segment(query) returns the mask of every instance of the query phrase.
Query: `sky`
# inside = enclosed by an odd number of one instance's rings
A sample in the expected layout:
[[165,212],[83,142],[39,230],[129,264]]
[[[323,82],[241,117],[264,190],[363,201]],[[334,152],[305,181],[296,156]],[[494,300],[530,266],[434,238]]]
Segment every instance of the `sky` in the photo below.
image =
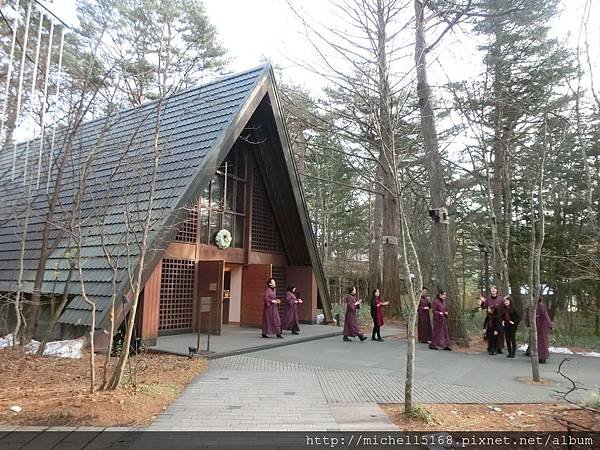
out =
[[[222,44],[228,49],[231,60],[229,68],[233,71],[242,71],[259,65],[268,60],[280,68],[281,74],[286,81],[301,85],[317,93],[327,82],[305,69],[302,65],[318,65],[318,56],[308,40],[306,31],[285,0],[203,0],[210,20],[216,27]],[[469,77],[478,72],[481,58],[475,51],[477,43],[472,37],[459,33],[447,33],[430,62],[431,81],[433,85],[443,84],[449,79],[456,81]],[[554,24],[552,33],[562,41],[567,41],[572,47],[576,46],[582,12],[586,0],[562,0],[561,11]],[[291,1],[311,23],[319,24],[323,30],[329,26],[343,29],[345,25],[331,9],[328,2],[323,0]],[[593,60],[599,74],[600,70],[600,0],[591,0],[593,7],[588,37],[591,41]],[[71,24],[76,24],[75,8],[76,0],[41,0],[63,20]],[[408,57],[405,64],[412,64],[412,60]],[[407,5],[411,7],[412,1],[407,1]],[[406,31],[412,33],[412,28]]]

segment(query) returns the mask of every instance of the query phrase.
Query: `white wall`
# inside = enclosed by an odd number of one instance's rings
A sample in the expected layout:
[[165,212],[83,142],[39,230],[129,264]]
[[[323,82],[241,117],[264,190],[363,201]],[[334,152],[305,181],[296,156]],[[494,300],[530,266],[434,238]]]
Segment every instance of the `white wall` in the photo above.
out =
[[229,318],[229,322],[240,322],[241,308],[241,301],[242,279],[242,265],[231,265],[230,297]]

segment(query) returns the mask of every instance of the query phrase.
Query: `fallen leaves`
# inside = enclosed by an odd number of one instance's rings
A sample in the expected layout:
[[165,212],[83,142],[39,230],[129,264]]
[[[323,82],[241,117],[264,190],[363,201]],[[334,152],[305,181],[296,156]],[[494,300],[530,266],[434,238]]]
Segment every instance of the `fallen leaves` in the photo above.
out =
[[600,432],[600,415],[583,410],[577,410],[565,404],[503,404],[499,405],[473,404],[433,404],[421,405],[432,414],[435,420],[430,425],[417,418],[407,418],[403,412],[403,405],[381,405],[391,419],[400,429],[408,431],[514,431],[523,430],[550,431],[564,431],[565,427],[558,422],[555,417],[567,417],[571,421]]
[[[89,354],[82,359],[62,359],[24,354],[8,349],[0,351],[0,369],[3,381],[0,387],[0,424],[23,425],[73,426],[78,425],[116,426],[147,425],[174,400],[187,384],[207,367],[206,361],[198,358],[191,359],[165,354],[146,354],[147,370],[137,374],[137,386],[133,386],[128,380],[121,389],[115,392],[98,391],[92,394],[89,385]],[[101,372],[98,367],[96,376],[100,383]],[[10,406],[17,406],[22,409],[16,413]]]

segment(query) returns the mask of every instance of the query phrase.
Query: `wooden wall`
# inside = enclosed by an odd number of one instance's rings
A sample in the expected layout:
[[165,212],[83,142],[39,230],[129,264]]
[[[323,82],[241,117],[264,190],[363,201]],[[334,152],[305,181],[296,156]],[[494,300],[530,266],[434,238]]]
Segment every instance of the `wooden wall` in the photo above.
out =
[[144,296],[142,304],[141,327],[141,338],[148,344],[153,344],[158,336],[159,320],[160,293],[162,270],[162,261],[156,267],[146,283],[144,287]]
[[316,321],[317,297],[318,293],[317,288],[316,279],[311,267],[307,266],[291,266],[287,268],[287,276],[288,284],[293,284],[298,292],[300,293],[303,303],[299,305],[298,312],[300,321],[307,323],[313,323]]
[[272,265],[266,264],[264,265],[248,265],[243,267],[242,278],[242,295],[241,310],[240,325],[245,326],[261,326],[262,322],[263,304],[263,299],[266,286],[266,281],[271,277],[272,269]]

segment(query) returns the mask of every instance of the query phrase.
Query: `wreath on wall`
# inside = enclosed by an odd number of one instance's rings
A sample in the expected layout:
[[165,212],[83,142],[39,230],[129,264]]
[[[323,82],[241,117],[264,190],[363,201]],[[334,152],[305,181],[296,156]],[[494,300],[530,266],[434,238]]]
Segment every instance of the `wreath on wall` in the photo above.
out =
[[231,233],[226,229],[222,229],[216,234],[215,241],[217,246],[221,249],[225,249],[229,247],[231,243],[232,239]]

